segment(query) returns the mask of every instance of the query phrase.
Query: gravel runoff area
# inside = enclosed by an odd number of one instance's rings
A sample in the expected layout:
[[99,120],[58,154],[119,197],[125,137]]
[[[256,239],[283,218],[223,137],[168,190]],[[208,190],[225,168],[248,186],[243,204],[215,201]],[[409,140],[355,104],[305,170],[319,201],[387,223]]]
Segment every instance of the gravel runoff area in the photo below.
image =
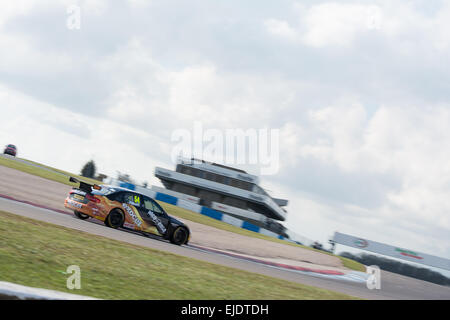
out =
[[[311,264],[336,268],[345,270],[340,259],[337,257],[310,250],[295,246],[288,245],[250,237],[219,229],[187,220],[184,220],[191,230],[192,234],[190,243],[201,246],[243,254],[257,257],[298,261],[304,264]],[[71,187],[63,184],[36,176],[3,166],[0,166],[0,194],[9,196],[19,200],[24,200],[41,205],[71,213],[72,212],[64,207],[64,201]]]

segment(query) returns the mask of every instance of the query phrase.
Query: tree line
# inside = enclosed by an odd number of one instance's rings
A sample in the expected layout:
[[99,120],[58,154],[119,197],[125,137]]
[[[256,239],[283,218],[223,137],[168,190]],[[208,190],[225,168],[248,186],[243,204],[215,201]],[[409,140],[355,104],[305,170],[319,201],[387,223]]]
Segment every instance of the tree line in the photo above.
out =
[[[81,172],[81,176],[90,178],[95,179],[103,182],[106,177],[107,179],[107,175],[103,174],[98,174],[97,176],[97,167],[94,161],[90,160],[82,167]],[[133,180],[129,174],[122,173],[118,171],[117,172],[117,178],[118,180],[124,182],[128,182],[136,185],[138,184],[134,179]],[[143,187],[146,188],[148,187],[148,182],[146,181],[145,180],[142,184]]]
[[81,176],[99,180],[99,181],[103,181],[107,176],[103,174],[100,174],[96,175],[97,171],[97,168],[94,161],[92,160],[90,160],[84,165],[81,171]]

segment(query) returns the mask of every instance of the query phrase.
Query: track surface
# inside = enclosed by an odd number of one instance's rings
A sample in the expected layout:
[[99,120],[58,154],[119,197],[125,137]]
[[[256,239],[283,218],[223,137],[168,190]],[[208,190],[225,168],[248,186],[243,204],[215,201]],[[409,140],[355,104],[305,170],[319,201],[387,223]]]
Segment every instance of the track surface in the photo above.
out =
[[344,293],[361,298],[372,299],[450,299],[450,288],[382,271],[381,278],[381,290],[368,290],[364,284],[360,283],[326,279],[271,267],[250,261],[204,251],[188,246],[176,246],[158,239],[147,238],[134,233],[111,229],[89,221],[82,221],[70,215],[60,213],[26,204],[5,199],[0,199],[0,210],[70,228],[116,240],[169,252],[187,257],[274,277],[290,281]]

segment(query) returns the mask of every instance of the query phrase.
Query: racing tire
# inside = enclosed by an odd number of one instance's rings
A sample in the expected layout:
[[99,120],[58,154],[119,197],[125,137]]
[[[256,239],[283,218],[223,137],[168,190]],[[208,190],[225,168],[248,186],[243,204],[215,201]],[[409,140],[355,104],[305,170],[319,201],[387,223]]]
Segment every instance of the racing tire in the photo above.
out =
[[170,242],[177,245],[181,245],[187,243],[188,237],[188,232],[186,229],[186,228],[181,227],[177,227],[173,232],[171,236],[170,237]]
[[90,216],[86,214],[80,213],[82,212],[74,211],[74,215],[78,218],[82,220],[85,220],[89,218]]
[[108,215],[105,220],[105,225],[111,228],[118,229],[116,228],[122,227],[123,224],[125,219],[124,216],[124,215],[121,210],[117,209],[113,209]]

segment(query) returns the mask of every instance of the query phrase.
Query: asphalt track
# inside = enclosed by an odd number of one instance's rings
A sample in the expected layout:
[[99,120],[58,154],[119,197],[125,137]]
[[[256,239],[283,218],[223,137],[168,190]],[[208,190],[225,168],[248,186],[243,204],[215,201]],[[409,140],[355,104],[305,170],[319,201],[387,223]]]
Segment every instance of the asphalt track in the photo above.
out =
[[54,224],[120,241],[164,251],[183,256],[247,271],[261,274],[290,281],[335,291],[366,299],[450,299],[450,288],[441,286],[383,271],[381,273],[381,290],[369,290],[364,283],[330,279],[303,273],[285,270],[261,264],[255,262],[206,251],[190,246],[177,246],[163,240],[144,237],[135,233],[112,229],[99,224],[80,220],[71,215],[65,214],[23,203],[11,200],[0,198],[0,210],[9,212],[26,217]]

